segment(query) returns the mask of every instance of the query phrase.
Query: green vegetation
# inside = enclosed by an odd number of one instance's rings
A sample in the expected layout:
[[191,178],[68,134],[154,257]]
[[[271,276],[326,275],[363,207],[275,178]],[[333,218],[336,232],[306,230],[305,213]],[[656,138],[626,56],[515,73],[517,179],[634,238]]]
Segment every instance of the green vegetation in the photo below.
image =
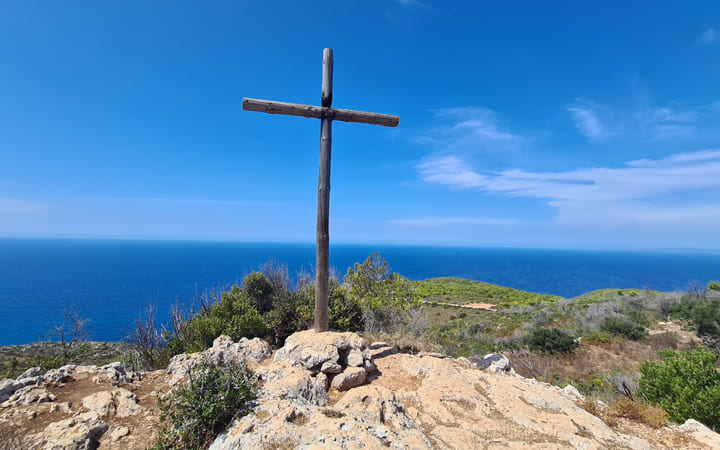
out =
[[600,325],[599,329],[603,332],[614,336],[625,335],[628,339],[636,341],[643,339],[648,335],[644,327],[626,318],[622,317],[611,316],[604,319]]
[[447,277],[443,278],[435,278],[422,281],[411,282],[415,289],[417,296],[425,300],[461,304],[477,302],[496,304],[501,303],[507,306],[535,305],[541,302],[552,303],[562,298],[557,296],[533,293],[482,282],[457,278]]
[[[268,281],[262,275],[254,273],[246,276],[246,284],[244,289],[235,286],[228,292],[222,293],[221,301],[211,306],[207,312],[193,317],[189,322],[187,332],[191,339],[188,347],[188,351],[199,351],[212,346],[214,339],[221,335],[227,335],[236,341],[243,337],[265,336],[270,331],[267,323],[258,311],[257,303],[258,299],[251,297],[251,294],[259,293],[252,288],[257,288],[259,279],[267,283],[267,292],[259,292],[263,297],[259,298],[263,305],[269,304],[272,291]],[[248,279],[252,284],[247,284]]]
[[552,354],[561,353],[569,353],[575,350],[579,346],[572,336],[561,330],[554,328],[542,328],[534,331],[524,338],[524,342],[531,351],[548,353]]
[[677,317],[692,320],[699,336],[705,336],[720,337],[720,300],[716,299],[707,299],[688,296],[683,298],[681,302],[671,310],[671,314]]
[[711,280],[708,285],[707,288],[708,290],[719,291],[720,291],[720,282],[713,280]]
[[359,305],[363,313],[366,328],[372,331],[391,331],[397,324],[398,320],[403,321],[407,312],[410,308],[418,305],[412,285],[407,279],[396,273],[390,273],[388,264],[378,253],[374,253],[361,264],[357,263],[347,272],[344,281],[348,299],[351,303]]
[[158,405],[161,412],[161,419],[165,424],[160,436],[154,448],[159,449],[197,449],[206,448],[223,429],[237,416],[242,416],[250,411],[248,402],[256,397],[256,380],[254,375],[245,365],[220,361],[215,362],[204,360],[189,369],[189,382],[180,385],[164,396],[158,398]]
[[[617,414],[660,427],[667,417],[653,402],[660,403],[675,420],[680,417],[676,400],[661,399],[659,392],[665,391],[676,397],[679,388],[653,381],[662,366],[652,361],[643,363],[643,391],[638,390],[636,364],[654,358],[658,349],[688,349],[688,343],[673,330],[656,330],[651,336],[647,330],[672,317],[686,319],[701,335],[720,337],[720,300],[713,298],[714,284],[705,289],[694,288],[689,294],[659,292],[648,289],[606,289],[593,291],[573,299],[534,293],[458,278],[440,278],[411,282],[399,274],[390,272],[388,263],[375,252],[362,263],[355,264],[341,281],[332,277],[329,282],[329,316],[331,330],[364,332],[367,339],[384,340],[407,352],[438,351],[456,357],[478,357],[490,352],[507,351],[515,369],[523,375],[558,384],[572,383],[587,394],[616,406]],[[300,273],[292,286],[286,267],[271,262],[245,277],[242,284],[202,299],[199,308],[174,309],[169,331],[140,333],[136,343],[146,343],[146,353],[158,361],[180,352],[204,350],[222,333],[234,339],[261,337],[280,347],[291,333],[311,327],[314,310],[314,284],[311,275]],[[697,402],[688,413],[700,421],[712,420]],[[491,310],[451,307],[471,303],[489,303],[497,306]],[[715,392],[713,388],[702,394],[700,402],[713,403]],[[146,328],[155,330],[153,320],[145,320]],[[686,391],[680,398],[691,403]]]
[[642,376],[639,382],[639,392],[650,401],[659,403],[674,421],[679,422],[692,418],[701,422],[716,431],[720,431],[720,373],[717,369],[717,356],[713,353],[700,349],[679,353],[672,350],[664,350],[660,352],[663,359],[662,364],[652,361],[648,361],[640,365]]

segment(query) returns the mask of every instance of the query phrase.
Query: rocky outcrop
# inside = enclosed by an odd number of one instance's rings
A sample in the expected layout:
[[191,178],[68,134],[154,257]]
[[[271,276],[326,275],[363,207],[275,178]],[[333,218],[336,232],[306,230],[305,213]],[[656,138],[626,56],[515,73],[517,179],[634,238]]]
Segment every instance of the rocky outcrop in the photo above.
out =
[[207,359],[212,361],[237,362],[244,362],[252,367],[271,356],[272,352],[268,343],[261,339],[257,338],[250,339],[242,338],[235,344],[229,336],[220,336],[214,340],[212,347],[202,352],[176,355],[171,360],[166,371],[166,381],[170,386],[174,386],[186,379],[188,373],[191,367],[198,363],[203,359]]
[[[252,413],[235,421],[210,447],[215,450],[266,448],[495,448],[570,448],[593,449],[609,448],[650,449],[654,445],[646,439],[612,430],[601,419],[576,406],[579,393],[572,388],[564,389],[523,378],[511,371],[509,361],[503,355],[488,355],[480,361],[484,370],[478,370],[477,362],[434,354],[413,355],[397,354],[388,344],[376,343],[365,349],[359,338],[347,333],[315,333],[310,331],[295,334],[288,339],[285,347],[277,351],[273,362],[257,368],[263,386]],[[703,446],[699,441],[691,440],[692,445]],[[715,444],[720,444],[720,436],[715,435]],[[372,364],[372,372],[364,369]]]
[[[157,420],[139,402],[138,395],[130,390],[143,389],[139,383],[142,377],[126,371],[121,363],[117,362],[100,367],[69,365],[43,373],[39,368],[30,369],[14,380],[3,380],[4,393],[12,392],[0,405],[0,429],[14,431],[12,448],[71,449],[82,449],[97,448],[102,442],[104,447],[122,441],[116,448],[146,448],[156,434],[154,430]],[[124,423],[115,423],[118,419]],[[4,448],[0,441],[0,448]]]
[[45,450],[66,449],[93,449],[98,447],[100,437],[108,430],[108,426],[95,412],[88,412],[83,414],[56,422],[52,423],[46,427],[44,431],[33,438],[39,447]]
[[27,447],[48,449],[75,448],[143,449],[154,444],[159,426],[156,391],[166,391],[184,379],[191,365],[205,358],[248,363],[259,378],[258,397],[250,405],[252,412],[234,421],[212,444],[212,449],[309,448],[541,448],[616,449],[683,448],[720,448],[720,436],[695,421],[656,430],[633,421],[610,426],[576,405],[583,397],[571,385],[564,389],[515,375],[506,356],[492,354],[474,361],[433,353],[414,355],[400,354],[386,343],[375,343],[366,348],[362,339],[353,333],[318,333],[307,331],[292,335],[272,359],[269,346],[258,339],[235,342],[222,336],[205,352],[175,357],[168,370],[138,376],[125,371],[121,364],[102,366],[69,366],[45,372],[34,370],[1,384],[12,392],[0,406],[0,429],[5,437],[6,424],[19,429]]
[[122,388],[112,391],[100,391],[87,396],[82,399],[82,405],[86,408],[97,413],[103,417],[109,417],[116,416],[122,418],[141,413],[144,409],[137,402],[136,394]]

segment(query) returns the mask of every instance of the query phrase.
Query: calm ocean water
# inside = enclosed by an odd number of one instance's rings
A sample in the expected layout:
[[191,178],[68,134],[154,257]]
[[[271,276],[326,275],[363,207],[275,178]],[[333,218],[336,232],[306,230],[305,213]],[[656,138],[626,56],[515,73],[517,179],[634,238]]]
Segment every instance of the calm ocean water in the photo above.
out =
[[[44,339],[51,326],[62,323],[61,309],[73,305],[85,317],[91,320],[88,326],[91,338],[98,340],[118,340],[123,326],[129,329],[145,303],[156,302],[160,321],[166,321],[171,304],[177,299],[185,300],[208,288],[235,283],[271,258],[288,265],[291,274],[314,266],[315,244],[66,240],[0,239],[0,345],[22,344]],[[332,245],[330,255],[332,264],[342,276],[355,262],[362,262],[372,251],[378,251],[390,264],[392,269],[413,280],[444,276],[457,276],[535,292],[571,297],[599,288],[649,288],[666,291],[686,288],[691,281],[706,283],[711,279],[720,279],[720,253],[656,252],[618,252],[487,248]]]

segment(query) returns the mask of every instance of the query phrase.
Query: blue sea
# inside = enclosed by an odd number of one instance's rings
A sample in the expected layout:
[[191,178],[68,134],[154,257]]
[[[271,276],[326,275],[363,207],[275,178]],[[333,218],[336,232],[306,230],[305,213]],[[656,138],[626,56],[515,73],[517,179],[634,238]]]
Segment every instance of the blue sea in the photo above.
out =
[[[209,288],[231,285],[272,258],[288,266],[291,275],[303,270],[310,271],[315,261],[315,244],[94,240],[0,239],[0,345],[24,344],[46,339],[50,328],[62,322],[62,309],[72,306],[90,321],[87,326],[91,338],[97,340],[119,340],[123,327],[129,331],[145,303],[156,303],[159,321],[167,321],[170,306],[177,300],[186,300]],[[454,276],[487,282],[534,292],[572,297],[600,288],[648,288],[665,291],[687,288],[690,282],[706,283],[711,279],[720,279],[720,253],[678,251],[666,252],[627,252],[458,247],[364,245],[331,245],[330,260],[341,276],[356,262],[362,262],[374,251],[379,252],[390,264],[392,270],[414,280],[445,276]]]

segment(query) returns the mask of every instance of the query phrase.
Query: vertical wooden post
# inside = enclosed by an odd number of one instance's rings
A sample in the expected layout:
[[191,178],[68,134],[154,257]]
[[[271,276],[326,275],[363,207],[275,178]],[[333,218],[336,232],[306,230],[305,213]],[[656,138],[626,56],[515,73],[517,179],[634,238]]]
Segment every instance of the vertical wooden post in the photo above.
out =
[[[319,170],[317,224],[316,239],[317,243],[316,260],[316,270],[314,327],[316,332],[328,331],[329,327],[328,302],[329,276],[329,205],[331,152],[332,136],[331,129],[332,119],[323,116],[321,123],[320,155]],[[323,52],[323,69],[321,106],[330,108],[332,103],[333,59],[332,49],[326,48]]]

